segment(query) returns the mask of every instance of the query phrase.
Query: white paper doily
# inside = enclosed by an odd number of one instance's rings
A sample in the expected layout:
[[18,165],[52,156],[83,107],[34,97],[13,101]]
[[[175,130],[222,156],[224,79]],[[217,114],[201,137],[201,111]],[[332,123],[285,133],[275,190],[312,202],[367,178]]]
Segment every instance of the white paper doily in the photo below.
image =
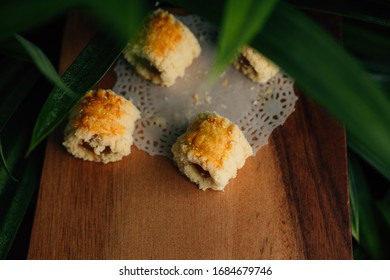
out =
[[212,64],[215,52],[216,30],[206,22],[195,15],[178,17],[194,34],[198,39],[202,49],[201,55],[186,70],[184,78],[178,78],[173,86],[167,88],[155,85],[139,76],[122,56],[117,62],[114,69],[117,76],[117,80],[113,90],[131,100],[141,112],[142,118],[137,121],[134,136],[134,144],[139,149],[145,151],[151,155],[160,155],[171,157],[171,148],[177,137],[184,132],[188,124],[197,113],[209,111],[214,111],[228,119],[239,126],[247,138],[253,149],[254,154],[264,145],[268,143],[268,139],[274,128],[284,123],[287,118],[294,110],[294,106],[297,99],[293,89],[293,81],[286,75],[281,72],[265,84],[258,84],[253,82],[233,67],[229,67],[212,87],[206,85],[209,70]]

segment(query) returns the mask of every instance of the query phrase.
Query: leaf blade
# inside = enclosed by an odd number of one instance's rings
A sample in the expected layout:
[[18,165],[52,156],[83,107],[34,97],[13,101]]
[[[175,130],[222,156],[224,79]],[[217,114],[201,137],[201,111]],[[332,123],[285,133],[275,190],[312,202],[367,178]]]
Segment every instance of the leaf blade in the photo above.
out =
[[[390,130],[388,126],[390,119],[389,100],[386,95],[353,58],[348,55],[331,37],[314,24],[302,14],[290,7],[281,3],[272,15],[261,33],[256,37],[254,44],[256,48],[274,61],[295,79],[298,85],[304,89],[305,94],[309,96],[345,125],[347,131],[366,151],[370,151],[369,157],[373,159],[380,159],[381,164],[376,166],[386,177],[390,178],[390,164],[390,151],[387,147],[390,140]],[[290,51],[286,51],[286,45],[289,46]],[[278,39],[283,37],[283,41]],[[361,153],[361,148],[357,152]]]
[[382,241],[381,232],[376,219],[375,210],[373,200],[363,169],[357,156],[349,152],[348,157],[348,164],[349,186],[351,201],[351,212],[353,219],[351,219],[353,232],[353,235],[359,243],[366,253],[368,253],[371,258],[379,259],[387,253],[382,251]]
[[390,230],[390,190],[389,190],[384,198],[376,203],[377,206],[380,212],[384,218],[387,224],[387,226]]
[[[17,135],[15,131],[7,131],[7,137],[2,143],[4,150],[4,157],[10,172],[14,172],[19,163],[22,158],[25,151],[26,145],[25,145],[27,132],[23,131]],[[0,210],[5,203],[5,196],[9,189],[9,183],[12,182],[6,169],[0,167]]]
[[0,221],[0,259],[6,259],[6,258],[14,240],[21,223],[35,191],[38,189],[39,183],[41,163],[37,159],[37,157],[30,157],[24,170],[21,181],[17,185],[7,208],[5,210]]
[[13,175],[7,163],[4,155],[2,141],[0,135],[0,157],[4,168],[9,177],[16,182],[18,182],[18,179],[15,177]]
[[68,88],[64,83],[52,64],[45,54],[35,45],[24,38],[18,34],[14,34],[14,38],[24,47],[26,51],[30,56],[32,60],[37,67],[45,77],[55,85],[60,88],[64,91],[69,91],[70,94],[74,94],[71,89]]

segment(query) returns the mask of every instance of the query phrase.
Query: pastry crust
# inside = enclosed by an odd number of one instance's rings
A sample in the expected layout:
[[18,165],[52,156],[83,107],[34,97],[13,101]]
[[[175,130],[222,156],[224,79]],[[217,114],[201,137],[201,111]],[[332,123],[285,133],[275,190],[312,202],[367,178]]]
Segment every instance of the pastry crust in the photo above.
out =
[[259,83],[265,83],[277,74],[279,70],[279,67],[273,63],[271,61],[254,49],[248,46],[244,46],[241,52],[234,62],[233,65],[244,74],[253,81]]
[[193,60],[201,54],[201,48],[196,38],[188,28],[171,14],[159,8],[149,17],[146,25],[139,38],[133,42],[129,42],[123,52],[125,59],[134,66],[137,72],[143,77],[158,85],[169,86],[173,85],[176,79],[184,76],[185,69],[191,65]]
[[238,169],[244,165],[246,159],[253,154],[252,149],[241,130],[227,119],[215,113],[202,113],[197,115],[184,134],[180,136],[172,147],[173,157],[180,171],[188,177],[193,182],[199,185],[200,190],[205,190],[209,188],[215,190],[223,190],[229,180],[235,177]]
[[140,118],[140,112],[130,101],[116,94],[110,90],[99,89],[88,91],[81,101],[76,105],[70,113],[68,123],[65,129],[65,135],[63,144],[72,155],[78,158],[91,161],[107,163],[119,160],[130,154],[133,141],[133,133],[135,126],[135,121]]

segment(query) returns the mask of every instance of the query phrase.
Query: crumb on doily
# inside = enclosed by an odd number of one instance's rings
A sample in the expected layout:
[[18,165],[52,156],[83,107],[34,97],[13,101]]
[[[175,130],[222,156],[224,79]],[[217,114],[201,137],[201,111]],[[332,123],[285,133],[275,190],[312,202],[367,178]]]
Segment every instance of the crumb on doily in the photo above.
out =
[[262,95],[263,93],[263,96],[267,97],[267,96],[271,95],[273,91],[272,88],[268,87],[263,91]]
[[150,120],[153,124],[159,126],[157,127],[163,128],[163,129],[167,127],[168,121],[163,117],[153,114],[150,118]]
[[228,78],[225,78],[222,83],[222,85],[226,87],[228,84],[229,86],[229,82]]
[[196,106],[197,105],[199,104],[199,95],[198,94],[194,94],[192,97],[193,100]]
[[186,114],[183,119],[185,123],[189,123],[192,119],[194,115],[194,112],[190,110],[191,111],[187,111]]

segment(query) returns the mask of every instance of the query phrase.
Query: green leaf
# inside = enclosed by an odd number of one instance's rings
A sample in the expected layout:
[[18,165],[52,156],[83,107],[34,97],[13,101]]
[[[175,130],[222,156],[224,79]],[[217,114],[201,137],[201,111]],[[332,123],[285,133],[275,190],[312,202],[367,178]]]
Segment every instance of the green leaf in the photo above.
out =
[[380,83],[390,97],[390,51],[389,53],[390,46],[390,29],[352,20],[343,20],[343,43],[346,49],[361,62],[364,67],[378,83]]
[[382,251],[382,239],[380,229],[376,218],[374,204],[364,172],[360,164],[358,157],[352,153],[348,153],[348,165],[349,185],[351,209],[352,234],[359,243],[365,252],[369,254],[371,258],[379,259],[386,253]]
[[[364,142],[360,140],[359,137],[351,133],[346,133],[348,134],[347,141],[348,146],[356,152],[372,166],[388,179],[390,178],[390,169],[385,157],[386,155],[381,156],[380,151],[368,143],[361,143]],[[363,134],[365,128],[363,126]],[[364,124],[367,126],[370,124]],[[364,135],[359,136],[363,137]],[[384,154],[386,153],[384,150]],[[379,151],[372,151],[377,150]]]
[[371,163],[377,163],[376,168],[390,179],[390,150],[387,145],[390,141],[390,102],[386,95],[374,81],[353,58],[346,53],[330,36],[297,10],[281,3],[277,7],[261,33],[256,38],[253,44],[261,52],[267,56],[293,77],[298,85],[304,89],[305,93],[345,125],[348,134],[355,143],[354,147],[358,153],[368,155]]
[[[30,191],[36,189],[38,182],[35,178],[40,176],[42,165],[37,163],[42,163],[43,156],[43,149],[32,154],[27,160],[24,156],[28,145],[29,137],[33,123],[32,114],[36,113],[35,109],[27,99],[18,109],[2,131],[2,143],[4,154],[9,170],[21,180],[17,183],[11,179],[2,165],[0,165],[0,254],[2,259],[5,255],[17,230],[19,223],[23,218],[25,211],[24,205],[30,195]],[[34,161],[34,170],[32,176],[26,175],[25,169],[27,161]],[[34,95],[27,97],[34,101]],[[34,90],[29,92],[35,94]],[[39,73],[36,69],[35,72]],[[19,188],[24,185],[25,187]]]
[[117,40],[105,33],[98,33],[88,44],[66,71],[62,77],[65,84],[72,89],[74,93],[67,92],[58,87],[56,87],[52,90],[41,111],[35,124],[28,152],[29,153],[58,125],[63,121],[73,106],[82,98],[86,91],[92,88],[105,74],[120,54],[126,44],[126,40]]
[[[360,240],[360,219],[359,202],[362,199],[359,196],[360,192],[359,194],[357,186],[358,183],[363,184],[363,182],[361,181],[357,181],[357,179],[355,175],[356,168],[353,168],[353,165],[349,162],[348,166],[348,181],[349,185],[350,205],[351,227],[352,231],[352,235],[356,240],[358,243]],[[349,161],[350,161],[354,161],[349,158]]]
[[388,66],[390,62],[390,29],[355,21],[349,20],[343,20],[342,30],[343,32],[343,43],[347,50],[351,52],[360,58],[375,60]]
[[[18,136],[16,132],[7,132],[7,137],[2,144],[2,146],[4,149],[4,157],[7,164],[8,171],[4,168],[1,168],[2,165],[0,165],[0,209],[5,205],[4,197],[5,193],[9,190],[8,184],[10,183],[11,179],[9,175],[9,172],[13,172],[18,164],[18,163],[23,157],[25,151],[26,145],[25,146],[26,138],[26,131],[21,131]],[[4,145],[6,141],[8,145]]]
[[6,161],[3,151],[3,147],[1,139],[1,135],[0,138],[0,155],[3,166],[6,172],[10,178],[16,182],[18,182],[18,179],[15,178],[12,174],[12,173],[9,168]]
[[390,189],[387,193],[387,195],[381,200],[376,203],[378,204],[376,204],[382,215],[386,221],[387,225],[387,226],[390,230]]
[[[0,132],[1,134],[9,119],[13,116],[15,112],[38,79],[40,74],[32,64],[23,63],[18,61],[13,61],[14,65],[15,66],[8,68],[10,70],[6,72],[4,76],[0,78],[0,90],[3,91],[3,96],[1,100],[0,107],[1,114],[0,115]],[[8,165],[3,152],[3,148],[0,135],[0,153],[2,164],[6,173],[12,179],[16,181],[18,180],[12,175],[11,169]],[[0,176],[0,177],[6,175],[4,174]]]
[[219,74],[233,60],[243,45],[248,43],[259,32],[277,4],[278,0],[243,0],[239,1],[233,0],[228,0],[224,7],[224,11],[219,38],[217,56],[214,68],[214,73]]
[[64,83],[54,67],[50,61],[47,57],[38,47],[21,36],[17,34],[14,34],[15,39],[23,46],[30,56],[32,60],[45,77],[49,80],[54,83],[54,85],[63,90],[69,92],[69,94],[73,94],[71,89],[68,88]]
[[9,207],[6,208],[0,220],[0,259],[6,259],[14,239],[35,191],[38,189],[41,169],[41,165],[37,157],[30,157],[23,173],[20,183],[16,185],[9,202]]

